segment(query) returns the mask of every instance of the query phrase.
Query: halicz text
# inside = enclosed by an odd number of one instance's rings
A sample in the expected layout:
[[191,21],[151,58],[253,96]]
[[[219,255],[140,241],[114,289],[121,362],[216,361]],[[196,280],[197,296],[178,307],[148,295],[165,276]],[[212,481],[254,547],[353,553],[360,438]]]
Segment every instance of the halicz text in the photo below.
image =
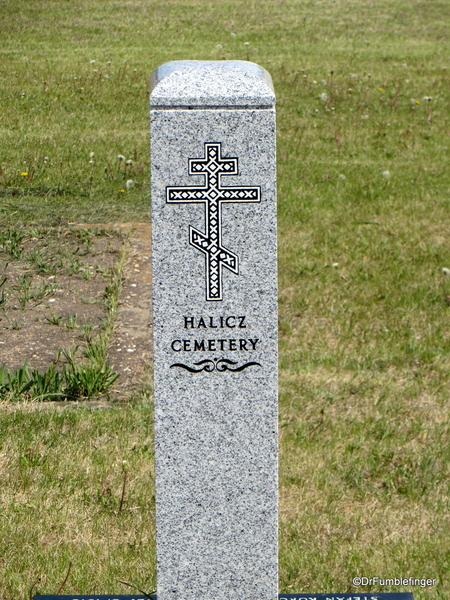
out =
[[210,316],[206,317],[202,316],[198,317],[192,316],[184,316],[184,328],[187,329],[209,328],[213,329],[220,328],[246,328],[245,320],[246,316],[235,316],[232,315],[228,316],[215,316],[217,317]]

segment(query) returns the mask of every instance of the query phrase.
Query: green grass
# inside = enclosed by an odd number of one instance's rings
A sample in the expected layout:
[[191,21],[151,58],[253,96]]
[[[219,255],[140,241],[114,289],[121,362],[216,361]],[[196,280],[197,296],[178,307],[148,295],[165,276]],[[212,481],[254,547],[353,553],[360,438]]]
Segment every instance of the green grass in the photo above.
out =
[[[119,579],[150,586],[149,591],[154,590],[154,506],[151,431],[152,416],[149,403],[145,406],[106,410],[72,409],[16,410],[2,414],[0,436],[8,439],[7,453],[2,453],[2,489],[0,493],[2,511],[2,540],[5,550],[2,554],[2,598],[27,598],[33,583],[41,577],[33,593],[56,593],[72,563],[69,579],[62,593],[74,593],[79,590],[115,591],[127,594],[127,587],[118,583]],[[124,465],[128,469],[124,500],[121,506],[124,482]]]
[[[449,503],[450,279],[441,269],[450,267],[448,226],[450,189],[450,82],[449,45],[450,3],[431,0],[332,1],[266,0],[241,2],[110,0],[42,1],[7,0],[1,4],[0,93],[0,218],[15,250],[21,245],[13,236],[25,224],[56,225],[73,222],[145,221],[149,214],[148,125],[148,82],[150,71],[166,61],[182,59],[240,59],[256,61],[271,72],[277,93],[280,298],[280,591],[390,591],[386,589],[352,587],[352,576],[437,578],[437,587],[413,590],[417,600],[443,600],[449,597]],[[152,447],[151,430],[144,434],[141,423],[151,424],[151,413],[146,394],[126,408],[102,412],[84,410],[4,412],[1,423],[2,496],[0,538],[6,540],[0,564],[5,574],[1,599],[26,598],[36,577],[43,577],[35,591],[55,594],[72,562],[64,593],[128,591],[115,580],[124,579],[151,591],[155,583],[151,451],[132,451],[133,445]],[[130,505],[142,506],[134,512],[119,511],[122,478],[121,461],[130,459]],[[111,477],[110,493],[101,491],[106,477]],[[45,268],[45,257],[34,256],[35,264]],[[134,161],[127,166],[118,156]]]

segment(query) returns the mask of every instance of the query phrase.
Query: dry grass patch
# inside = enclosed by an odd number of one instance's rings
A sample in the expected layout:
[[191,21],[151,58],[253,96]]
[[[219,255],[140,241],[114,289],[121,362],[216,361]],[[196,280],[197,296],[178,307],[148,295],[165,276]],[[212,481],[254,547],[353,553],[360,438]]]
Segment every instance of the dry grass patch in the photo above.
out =
[[[2,520],[1,535],[5,545],[2,561],[5,577],[4,592],[15,590],[24,595],[38,575],[43,579],[34,593],[55,593],[71,561],[73,566],[64,593],[99,593],[107,589],[122,589],[117,579],[135,581],[154,590],[154,527],[153,440],[150,404],[118,410],[67,409],[10,411],[3,412],[0,439],[3,448],[2,457],[5,468],[0,495],[0,503],[7,518]],[[10,442],[4,446],[6,437]]]

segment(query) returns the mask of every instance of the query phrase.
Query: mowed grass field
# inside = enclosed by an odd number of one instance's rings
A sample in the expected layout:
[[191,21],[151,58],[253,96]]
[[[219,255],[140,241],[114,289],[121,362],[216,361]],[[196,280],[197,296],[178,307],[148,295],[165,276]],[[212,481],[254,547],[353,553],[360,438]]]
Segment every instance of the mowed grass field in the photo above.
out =
[[[66,227],[72,223],[132,222],[149,220],[148,83],[150,72],[164,62],[182,59],[235,59],[256,61],[271,73],[277,94],[278,142],[280,374],[280,592],[354,592],[413,591],[416,600],[444,600],[450,596],[449,498],[450,288],[450,40],[450,2],[429,0],[326,0],[222,0],[2,0],[0,8],[0,231]],[[108,410],[3,404],[0,416],[0,600],[27,599],[31,593],[129,593],[124,581],[150,593],[156,586],[151,387],[146,387],[126,405]],[[434,586],[353,586],[353,577],[437,579]]]

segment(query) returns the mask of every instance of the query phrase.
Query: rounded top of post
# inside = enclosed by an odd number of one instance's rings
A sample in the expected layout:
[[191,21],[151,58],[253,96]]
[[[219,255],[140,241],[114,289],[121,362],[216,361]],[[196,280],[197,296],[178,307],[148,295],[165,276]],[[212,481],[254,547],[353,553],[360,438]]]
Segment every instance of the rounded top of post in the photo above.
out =
[[275,103],[275,96],[271,76],[265,69],[254,63],[245,61],[192,61],[186,60],[166,63],[159,67],[151,74],[150,87],[151,92],[150,101],[151,108],[265,108],[273,107]]

